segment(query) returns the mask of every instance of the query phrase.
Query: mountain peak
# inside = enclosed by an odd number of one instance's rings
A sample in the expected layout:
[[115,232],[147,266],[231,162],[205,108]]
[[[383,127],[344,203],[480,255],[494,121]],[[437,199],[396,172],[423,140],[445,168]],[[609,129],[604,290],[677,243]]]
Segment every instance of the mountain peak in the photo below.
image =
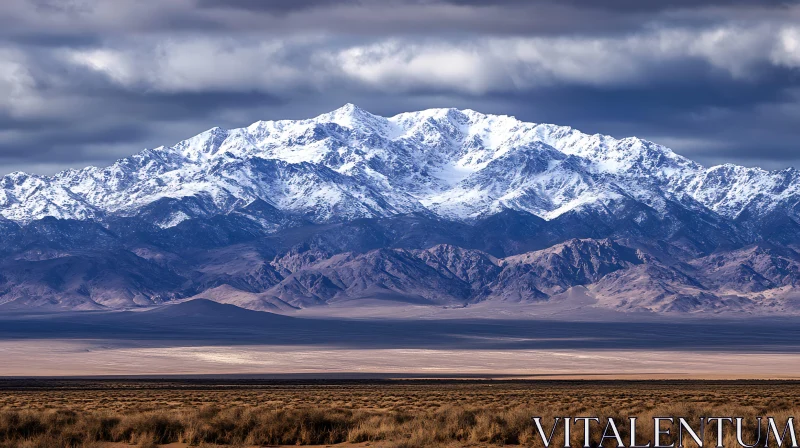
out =
[[315,120],[335,123],[341,126],[353,129],[362,126],[373,127],[377,125],[381,125],[386,122],[386,118],[373,114],[358,106],[352,103],[348,103],[333,111],[318,116]]
[[332,112],[336,113],[351,114],[358,114],[363,113],[370,114],[368,112],[357,105],[349,102]]

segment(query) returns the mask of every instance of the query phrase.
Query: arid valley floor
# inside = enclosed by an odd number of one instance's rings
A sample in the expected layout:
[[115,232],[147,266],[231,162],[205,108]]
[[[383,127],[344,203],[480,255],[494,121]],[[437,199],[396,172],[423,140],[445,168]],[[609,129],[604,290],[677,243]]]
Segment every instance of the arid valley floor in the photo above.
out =
[[0,313],[0,376],[15,377],[214,375],[299,375],[333,378],[450,377],[462,375],[497,377],[644,379],[788,379],[800,376],[800,328],[798,319],[743,316],[684,317],[664,315],[585,316],[546,319],[515,316],[487,319],[453,310],[445,314],[409,318],[398,311],[397,317],[343,317],[291,316],[251,311],[207,301],[194,301],[141,312]]
[[557,316],[537,319],[520,314],[487,319],[456,311],[424,316],[345,316],[281,315],[256,312],[206,301],[195,301],[148,311],[61,313],[7,313],[0,316],[0,417],[0,448],[206,446],[334,445],[386,447],[540,445],[531,423],[531,416],[586,415],[620,418],[635,415],[643,419],[658,415],[694,418],[707,415],[772,416],[783,419],[798,412],[800,389],[800,329],[797,319],[729,315],[713,317],[626,315],[626,319],[584,315],[568,321]]
[[[541,416],[547,421],[558,415],[578,415],[610,417],[620,419],[633,415],[646,420],[653,416],[680,416],[690,419],[711,415],[734,415],[750,418],[766,414],[781,419],[797,414],[800,384],[793,382],[759,381],[522,381],[424,380],[378,381],[247,380],[219,379],[209,380],[0,380],[0,447],[90,446],[94,447],[151,446],[212,446],[216,444],[241,446],[309,445],[376,446],[383,447],[540,445],[530,417]],[[643,439],[653,435],[644,427],[641,434]],[[744,436],[755,437],[749,426]]]

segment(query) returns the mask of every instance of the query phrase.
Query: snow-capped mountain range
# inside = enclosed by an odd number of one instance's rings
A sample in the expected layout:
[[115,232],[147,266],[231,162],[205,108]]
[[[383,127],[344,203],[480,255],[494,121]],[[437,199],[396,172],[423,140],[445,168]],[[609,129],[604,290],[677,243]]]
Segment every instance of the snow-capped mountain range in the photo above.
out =
[[39,307],[58,309],[125,309],[193,298],[204,298],[258,310],[292,310],[341,303],[404,303],[416,306],[456,307],[516,303],[554,307],[578,304],[621,311],[686,312],[800,313],[800,172],[794,169],[775,171],[729,165],[705,167],[647,140],[584,134],[570,127],[522,122],[512,117],[481,114],[472,110],[434,109],[381,118],[351,104],[306,121],[260,121],[245,128],[229,130],[215,128],[172,146],[146,150],[106,167],[64,171],[51,177],[12,172],[0,181],[0,310]]
[[691,210],[702,207],[730,220],[746,212],[762,216],[781,208],[797,218],[800,198],[800,173],[793,169],[773,171],[729,165],[706,168],[662,146],[636,137],[617,139],[603,135],[587,135],[570,127],[522,122],[512,117],[481,114],[472,110],[434,109],[383,118],[351,104],[309,120],[257,122],[245,128],[226,130],[215,128],[172,146],[148,149],[106,167],[64,171],[50,177],[15,172],[0,179],[0,216],[23,223],[50,216],[62,219],[103,219],[109,216],[136,216],[142,209],[161,200],[197,199],[200,205],[191,210],[180,206],[156,224],[162,227],[173,226],[195,214],[210,215],[228,213],[259,199],[283,211],[297,213],[317,223],[422,212],[466,222],[507,209],[524,211],[549,220],[571,211],[592,208],[612,209],[627,198],[645,204],[661,215],[667,212],[667,202],[674,201]]

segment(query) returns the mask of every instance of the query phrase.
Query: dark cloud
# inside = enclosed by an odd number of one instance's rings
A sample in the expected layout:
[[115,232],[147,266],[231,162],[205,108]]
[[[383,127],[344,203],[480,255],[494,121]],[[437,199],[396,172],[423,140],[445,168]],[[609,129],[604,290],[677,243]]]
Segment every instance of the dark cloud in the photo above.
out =
[[481,0],[435,0],[439,2],[458,5],[491,7],[507,5],[520,5],[529,6],[558,3],[588,9],[605,9],[618,11],[622,13],[627,13],[643,11],[661,11],[673,9],[699,9],[711,7],[717,7],[746,6],[763,8],[764,7],[774,7],[787,6],[797,2],[792,0],[675,0],[653,1],[631,0],[606,0],[602,1],[592,0],[499,0],[495,1]]
[[35,132],[26,135],[25,141],[15,145],[6,145],[0,146],[0,153],[4,159],[21,161],[34,150],[38,153],[40,161],[55,162],[71,162],[77,157],[83,157],[82,148],[87,145],[133,143],[147,137],[148,131],[145,126],[133,122],[129,123],[117,122],[107,126],[77,125],[69,128],[63,127],[40,128]]
[[[60,45],[57,39],[76,40],[152,32],[255,32],[277,34],[304,32],[320,32],[379,35],[420,33],[431,34],[443,33],[542,34],[603,34],[635,30],[658,23],[706,23],[737,12],[748,17],[766,16],[780,18],[789,6],[797,6],[798,1],[758,0],[676,0],[662,1],[614,0],[605,1],[581,0],[275,0],[123,0],[112,2],[89,0],[74,2],[7,0],[0,3],[0,39],[18,39]],[[674,11],[685,11],[676,16]]]
[[243,123],[223,116],[229,111],[247,111],[256,116],[254,109],[267,109],[282,105],[282,101],[270,95],[257,92],[232,93],[228,92],[164,93],[148,92],[140,94],[106,89],[103,94],[97,91],[82,97],[82,109],[74,112],[82,118],[71,120],[67,117],[22,120],[0,115],[0,128],[13,133],[12,137],[0,138],[0,164],[45,163],[73,167],[79,167],[86,163],[107,163],[134,153],[144,148],[174,143],[214,126],[234,127]]
[[271,13],[283,14],[310,9],[328,8],[334,6],[340,6],[344,4],[358,4],[359,0],[271,0],[267,1],[253,0],[197,0],[197,6],[201,8],[205,8],[226,9],[230,8],[241,9],[252,11],[263,11]]
[[567,5],[572,7],[596,10],[612,10],[624,14],[629,13],[662,11],[676,9],[699,9],[713,7],[738,7],[743,6],[763,8],[788,6],[795,3],[795,0],[669,0],[663,1],[617,0],[602,1],[594,0],[272,0],[268,1],[254,0],[197,0],[198,7],[223,9],[232,8],[279,13],[295,12],[310,9],[320,9],[346,5],[374,6],[378,4],[405,5],[411,7],[421,7],[439,4],[443,4],[472,7],[500,8],[510,6],[532,8],[548,5]]
[[0,3],[0,160],[5,172],[15,169],[46,170],[106,163],[148,147],[174,143],[213,126],[240,127],[260,119],[307,118],[352,101],[382,116],[431,107],[471,108],[489,113],[512,114],[523,120],[570,125],[587,132],[642,137],[671,145],[680,153],[708,164],[732,162],[776,168],[800,164],[796,142],[800,140],[800,59],[794,42],[800,42],[799,2],[760,0],[668,0],[661,2],[633,0],[361,0],[343,1],[169,0],[60,2],[53,0],[10,0]]
[[[258,28],[265,30],[301,29],[347,33],[449,33],[454,32],[532,35],[575,34],[604,34],[636,30],[657,23],[708,23],[727,15],[735,15],[737,10],[750,16],[780,16],[790,6],[799,4],[797,0],[680,0],[658,1],[626,0],[495,0],[283,0],[269,1],[247,0],[196,0],[199,9],[212,9],[217,13],[215,26],[222,28]],[[252,14],[253,22],[243,21],[241,16],[230,17],[232,21],[225,19],[223,13],[227,11],[246,11]]]

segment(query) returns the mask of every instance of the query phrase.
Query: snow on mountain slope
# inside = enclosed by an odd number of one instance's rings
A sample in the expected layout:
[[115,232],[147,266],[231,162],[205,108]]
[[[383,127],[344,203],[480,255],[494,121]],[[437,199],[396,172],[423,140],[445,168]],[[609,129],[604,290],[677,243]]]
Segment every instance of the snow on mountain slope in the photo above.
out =
[[512,117],[487,115],[470,110],[436,109],[401,114],[388,118],[377,116],[351,104],[309,120],[260,121],[242,129],[225,130],[214,128],[170,147],[148,149],[105,168],[92,167],[45,176],[12,173],[0,179],[0,216],[23,223],[49,216],[82,220],[137,215],[143,208],[165,199],[193,198],[200,206],[177,210],[160,217],[154,222],[163,227],[176,225],[201,209],[203,214],[224,214],[257,200],[317,222],[343,221],[363,217],[380,217],[412,212],[432,212],[451,219],[467,220],[509,209],[525,211],[548,220],[587,207],[613,209],[610,204],[628,199],[641,202],[660,213],[667,213],[667,202],[683,203],[688,210],[703,206],[731,220],[744,213],[765,215],[783,207],[791,217],[797,217],[800,198],[800,174],[795,170],[772,171],[728,165],[706,168],[654,143],[635,138],[616,139],[608,136],[585,134],[568,127],[522,122]]

